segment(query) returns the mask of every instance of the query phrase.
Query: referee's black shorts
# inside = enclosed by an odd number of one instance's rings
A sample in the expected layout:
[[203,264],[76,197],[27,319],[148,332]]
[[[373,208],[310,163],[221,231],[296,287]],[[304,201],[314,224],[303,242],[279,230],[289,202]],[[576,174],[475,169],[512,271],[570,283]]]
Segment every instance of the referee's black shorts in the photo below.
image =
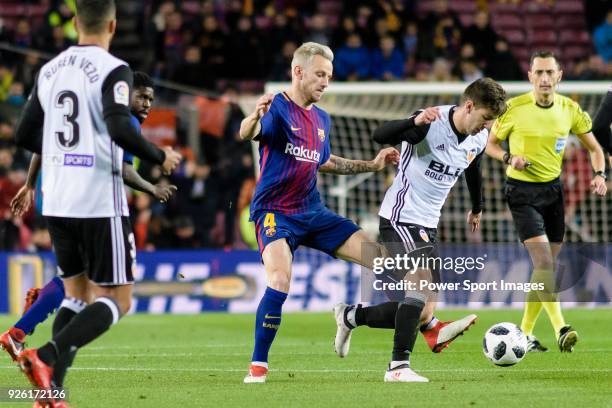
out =
[[508,178],[505,185],[504,194],[510,210],[521,242],[531,238],[547,234],[549,242],[563,242],[565,228],[563,187],[559,178],[548,182],[540,183],[526,182],[514,179]]

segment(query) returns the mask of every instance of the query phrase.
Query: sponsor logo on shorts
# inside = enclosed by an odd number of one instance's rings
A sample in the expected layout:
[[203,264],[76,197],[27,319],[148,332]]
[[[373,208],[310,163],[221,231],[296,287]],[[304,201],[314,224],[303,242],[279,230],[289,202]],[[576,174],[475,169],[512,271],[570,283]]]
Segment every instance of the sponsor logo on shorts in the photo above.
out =
[[275,235],[276,233],[276,229],[273,227],[269,227],[265,232],[266,236],[271,237]]
[[69,154],[65,154],[64,157],[64,166],[92,167],[94,164],[94,155],[85,155]]

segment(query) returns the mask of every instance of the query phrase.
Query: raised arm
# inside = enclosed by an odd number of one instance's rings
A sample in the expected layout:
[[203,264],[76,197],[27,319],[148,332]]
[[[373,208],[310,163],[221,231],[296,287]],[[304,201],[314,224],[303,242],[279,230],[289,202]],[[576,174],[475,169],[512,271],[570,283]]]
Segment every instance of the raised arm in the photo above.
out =
[[261,132],[261,126],[260,119],[269,111],[274,95],[270,94],[265,94],[258,99],[255,109],[252,113],[244,118],[241,123],[239,133],[241,140],[252,140]]
[[437,107],[430,107],[423,110],[417,111],[407,119],[397,120],[385,122],[374,131],[373,139],[380,144],[387,144],[396,145],[404,141],[413,144],[417,144],[423,140],[428,132],[430,123],[439,118],[439,112]]
[[369,161],[359,160],[352,160],[336,156],[332,154],[327,162],[320,166],[319,171],[325,173],[345,175],[369,172],[376,172],[384,169],[387,164],[392,164],[396,165],[399,161],[399,152],[394,148],[386,148],[381,150],[375,158]]

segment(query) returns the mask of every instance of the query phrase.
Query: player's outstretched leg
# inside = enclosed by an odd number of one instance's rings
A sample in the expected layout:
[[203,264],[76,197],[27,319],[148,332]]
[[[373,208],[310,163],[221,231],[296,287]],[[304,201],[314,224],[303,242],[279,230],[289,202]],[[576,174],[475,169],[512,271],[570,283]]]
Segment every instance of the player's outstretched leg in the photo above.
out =
[[267,377],[268,369],[268,355],[271,347],[281,323],[282,306],[287,298],[290,282],[292,253],[285,239],[278,239],[268,244],[263,251],[262,258],[267,274],[268,285],[257,309],[255,325],[255,344],[249,371],[244,379],[244,383],[264,383]]
[[26,335],[31,334],[37,325],[47,319],[48,315],[58,308],[64,296],[64,286],[60,277],[55,277],[41,289],[32,288],[28,291],[24,308],[23,316],[8,330],[0,336],[0,349],[4,349],[15,362],[24,347],[25,339]]
[[80,313],[76,314],[62,330],[54,336],[52,340],[38,349],[25,350],[18,360],[22,369],[34,386],[45,387],[52,378],[54,367],[63,354],[73,352],[99,337],[129,311],[131,300],[131,285],[118,286],[105,288],[97,287],[94,292],[101,295],[91,304],[85,307]]
[[417,330],[421,313],[425,305],[426,299],[426,294],[416,293],[409,293],[403,301],[399,303],[395,318],[395,325],[394,342],[392,355],[392,359],[384,376],[384,382],[428,382],[428,379],[417,374],[410,368],[410,357],[416,340]]
[[[77,314],[84,310],[87,304],[83,301],[73,297],[67,297],[62,303],[58,311],[52,328],[54,336],[58,335],[70,322]],[[55,387],[63,387],[65,375],[69,367],[71,366],[76,354],[76,350],[72,350],[59,356],[54,366],[53,380]]]
[[362,305],[349,305],[342,303],[337,304],[334,308],[334,314],[337,326],[337,330],[334,344],[336,353],[342,358],[348,355],[352,330],[359,326],[365,325],[372,328],[395,329],[395,315],[398,309],[398,302],[386,302],[374,306],[362,307]]

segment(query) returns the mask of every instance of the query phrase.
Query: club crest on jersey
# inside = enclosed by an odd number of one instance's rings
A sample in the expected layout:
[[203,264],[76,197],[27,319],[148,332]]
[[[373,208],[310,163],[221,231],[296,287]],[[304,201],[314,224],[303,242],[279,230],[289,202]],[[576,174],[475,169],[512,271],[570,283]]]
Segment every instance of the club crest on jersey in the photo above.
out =
[[429,237],[425,230],[424,229],[420,229],[419,232],[419,234],[422,240],[426,242],[429,242]]
[[321,142],[323,142],[325,139],[325,133],[324,129],[317,128],[318,132],[318,136],[319,136]]
[[468,162],[472,162],[476,155],[477,151],[476,149],[471,149],[467,154],[467,158]]
[[291,143],[287,143],[284,153],[294,156],[296,160],[300,161],[304,161],[312,163],[318,163],[320,159],[320,153],[317,151],[308,149],[303,146],[296,146]]
[[265,232],[266,236],[271,237],[275,235],[276,234],[276,230],[275,227],[269,227]]

